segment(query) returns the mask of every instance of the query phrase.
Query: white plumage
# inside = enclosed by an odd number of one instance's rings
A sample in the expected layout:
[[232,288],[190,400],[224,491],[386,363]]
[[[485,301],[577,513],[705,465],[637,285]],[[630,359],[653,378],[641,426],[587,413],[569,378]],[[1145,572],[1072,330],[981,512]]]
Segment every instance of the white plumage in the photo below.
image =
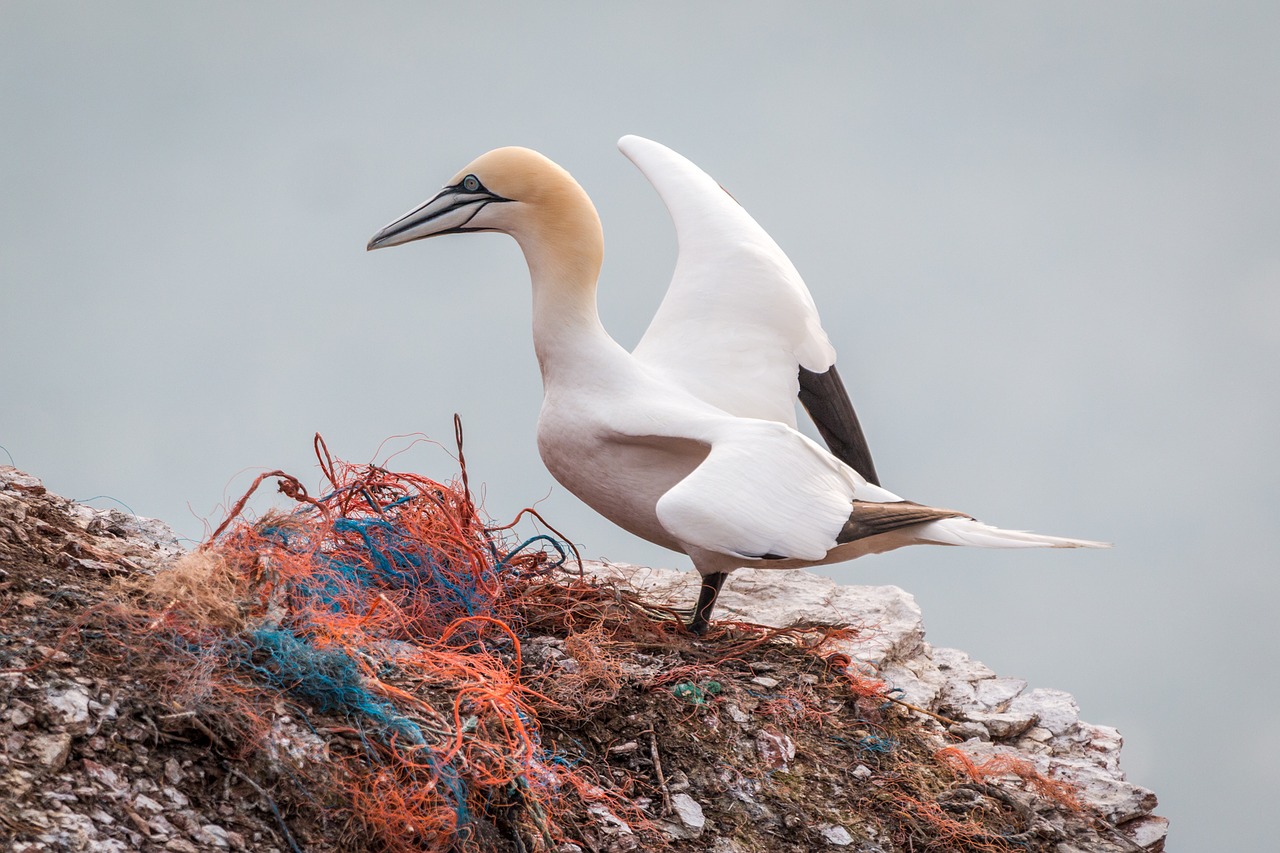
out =
[[820,374],[836,363],[836,352],[823,329],[812,296],[789,259],[752,217],[706,173],[668,148],[639,136],[624,136],[618,143],[623,153],[634,162],[658,192],[672,217],[678,240],[678,258],[673,278],[661,305],[633,355],[644,363],[661,368],[672,380],[696,396],[733,414],[774,420],[795,427],[795,403],[798,390],[797,365]]
[[[599,220],[587,195],[568,173],[538,153],[517,147],[492,150],[461,170],[438,195],[381,230],[369,243],[370,250],[444,233],[488,230],[508,233],[518,241],[529,264],[534,296],[533,333],[546,391],[537,431],[540,453],[555,479],[607,518],[641,537],[689,555],[705,582],[692,627],[704,630],[723,576],[739,566],[789,568],[835,562],[916,543],[1009,547],[1080,547],[1101,543],[1001,530],[956,513],[913,504],[878,486],[865,441],[834,367],[836,354],[821,324],[811,295],[788,258],[761,227],[708,175],[677,153],[650,140],[627,135],[618,144],[656,188],[671,214],[679,240],[679,257],[669,291],[634,354],[625,352],[603,329],[596,310],[595,291],[604,246]],[[799,392],[833,453],[796,431],[795,404]]]

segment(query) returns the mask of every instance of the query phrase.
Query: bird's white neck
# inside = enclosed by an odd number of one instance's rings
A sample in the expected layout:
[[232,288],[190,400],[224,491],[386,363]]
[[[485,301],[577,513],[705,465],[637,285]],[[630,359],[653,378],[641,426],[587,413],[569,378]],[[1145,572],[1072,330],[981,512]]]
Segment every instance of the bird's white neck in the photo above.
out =
[[599,365],[599,360],[621,350],[603,328],[597,311],[596,286],[603,255],[603,234],[595,208],[576,185],[577,193],[568,193],[524,228],[513,229],[511,233],[521,246],[530,270],[533,295],[533,337],[545,387],[549,389],[553,382]]

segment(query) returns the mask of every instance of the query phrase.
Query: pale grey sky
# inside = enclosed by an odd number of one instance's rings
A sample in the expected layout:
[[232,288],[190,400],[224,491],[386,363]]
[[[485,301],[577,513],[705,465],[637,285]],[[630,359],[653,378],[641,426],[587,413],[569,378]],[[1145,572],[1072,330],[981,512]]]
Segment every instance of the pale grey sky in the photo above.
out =
[[[0,442],[17,463],[69,497],[111,496],[196,538],[262,469],[281,467],[317,483],[309,441],[320,430],[338,455],[365,461],[410,443],[390,436],[422,432],[449,446],[453,411],[465,418],[472,481],[486,484],[488,511],[502,520],[533,501],[592,556],[680,566],[685,560],[619,532],[553,484],[537,459],[533,435],[541,391],[530,345],[527,272],[514,242],[497,234],[449,238],[366,255],[365,240],[489,147],[534,146],[572,171],[598,203],[608,249],[600,294],[602,318],[622,344],[635,344],[662,295],[674,259],[674,236],[659,199],[613,144],[624,132],[666,142],[711,172],[776,237],[812,288],[887,486],[913,499],[964,509],[1001,526],[1115,541],[1112,552],[988,552],[917,548],[827,569],[844,583],[897,583],[918,596],[932,643],[963,648],[1002,673],[1074,692],[1087,720],[1121,728],[1130,778],[1156,789],[1173,824],[1169,850],[1266,850],[1280,753],[1275,499],[1280,400],[1280,12],[1270,3],[1006,3],[784,4],[80,3],[0,3]],[[395,461],[441,479],[455,471],[445,452],[419,445]]]

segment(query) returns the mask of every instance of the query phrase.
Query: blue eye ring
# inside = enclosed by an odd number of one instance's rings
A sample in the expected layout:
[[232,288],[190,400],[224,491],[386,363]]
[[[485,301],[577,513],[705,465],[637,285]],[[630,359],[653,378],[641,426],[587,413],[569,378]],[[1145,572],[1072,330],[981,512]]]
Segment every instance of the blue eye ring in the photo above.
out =
[[481,183],[475,175],[467,175],[462,181],[460,185],[466,192],[478,192],[482,187]]

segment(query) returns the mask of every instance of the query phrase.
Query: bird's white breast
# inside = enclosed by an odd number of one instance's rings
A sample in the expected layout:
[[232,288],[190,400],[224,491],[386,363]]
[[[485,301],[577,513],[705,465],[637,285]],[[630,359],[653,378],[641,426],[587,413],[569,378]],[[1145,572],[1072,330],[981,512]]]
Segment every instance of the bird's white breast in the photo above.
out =
[[657,500],[687,475],[707,456],[707,446],[693,440],[631,438],[615,432],[599,407],[586,407],[562,403],[549,395],[543,407],[538,426],[538,447],[545,465],[558,482],[593,509],[630,533],[681,553],[686,549],[661,526],[655,512]]

